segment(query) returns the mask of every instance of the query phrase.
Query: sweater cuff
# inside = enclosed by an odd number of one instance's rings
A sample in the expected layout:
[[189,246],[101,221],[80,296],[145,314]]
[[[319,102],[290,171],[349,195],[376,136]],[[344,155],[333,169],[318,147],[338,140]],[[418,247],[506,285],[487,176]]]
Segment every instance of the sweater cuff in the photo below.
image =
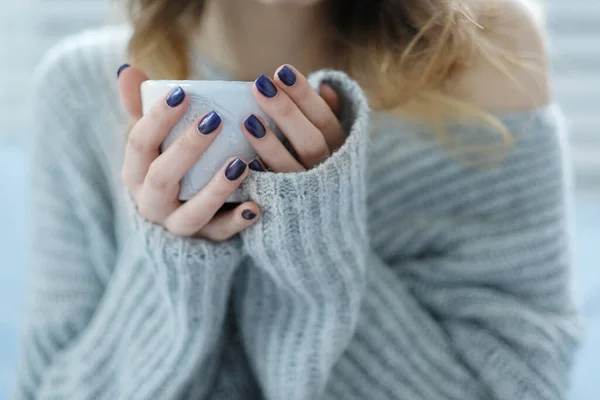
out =
[[221,242],[213,242],[209,240],[176,236],[168,232],[161,226],[145,220],[139,213],[135,202],[128,192],[126,198],[128,212],[133,230],[133,239],[141,241],[141,246],[155,273],[159,278],[163,278],[171,289],[178,284],[181,280],[196,274],[204,274],[212,271],[216,274],[223,274],[230,275],[241,262],[242,256],[240,239],[236,238]]
[[326,264],[340,264],[351,258],[359,262],[367,254],[366,247],[368,243],[366,231],[366,185],[367,149],[369,137],[369,122],[370,110],[365,95],[358,85],[342,72],[332,71],[320,71],[309,77],[312,87],[319,87],[321,83],[329,83],[338,94],[342,103],[341,123],[348,135],[345,143],[324,162],[310,170],[299,173],[252,172],[242,185],[241,190],[243,196],[256,202],[262,209],[262,219],[242,233],[245,249],[262,267],[281,265],[299,270],[310,266],[314,267]]

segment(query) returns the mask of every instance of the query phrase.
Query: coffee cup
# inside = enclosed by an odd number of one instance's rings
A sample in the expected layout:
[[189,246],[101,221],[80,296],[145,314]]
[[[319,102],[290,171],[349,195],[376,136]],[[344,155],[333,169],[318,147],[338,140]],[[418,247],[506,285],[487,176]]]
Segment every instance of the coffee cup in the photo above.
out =
[[[142,83],[141,90],[143,113],[146,114],[155,103],[164,99],[165,95],[178,86],[182,87],[189,99],[190,104],[184,115],[167,136],[161,146],[162,151],[169,147],[184,131],[191,124],[204,114],[212,110],[216,111],[222,119],[223,126],[221,131],[207,150],[199,158],[197,162],[186,174],[180,182],[179,199],[183,201],[188,200],[201,190],[223,166],[230,157],[239,157],[248,162],[258,156],[241,131],[243,122],[251,113],[261,117],[274,132],[278,131],[273,122],[260,107],[252,95],[252,82],[207,81],[149,80]],[[243,201],[238,190],[228,198],[227,203]]]

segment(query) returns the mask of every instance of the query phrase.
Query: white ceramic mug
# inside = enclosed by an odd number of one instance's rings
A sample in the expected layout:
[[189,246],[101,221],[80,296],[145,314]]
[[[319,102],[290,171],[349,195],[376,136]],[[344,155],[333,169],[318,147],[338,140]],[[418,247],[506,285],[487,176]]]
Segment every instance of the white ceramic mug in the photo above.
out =
[[[251,90],[253,83],[249,82],[207,81],[182,81],[150,80],[143,83],[141,89],[143,108],[143,114],[147,113],[156,101],[161,101],[173,88],[180,86],[184,89],[190,101],[190,105],[183,117],[175,126],[164,141],[161,147],[163,151],[173,143],[178,136],[182,134],[185,129],[202,115],[212,110],[216,110],[223,122],[223,128],[211,145],[184,177],[181,182],[179,200],[188,200],[204,187],[220,169],[230,157],[239,157],[248,162],[258,155],[245,138],[241,128],[244,120],[249,114],[255,114],[263,118],[274,132],[278,131],[273,122],[263,111],[253,97]],[[241,195],[236,190],[226,202],[242,202]]]

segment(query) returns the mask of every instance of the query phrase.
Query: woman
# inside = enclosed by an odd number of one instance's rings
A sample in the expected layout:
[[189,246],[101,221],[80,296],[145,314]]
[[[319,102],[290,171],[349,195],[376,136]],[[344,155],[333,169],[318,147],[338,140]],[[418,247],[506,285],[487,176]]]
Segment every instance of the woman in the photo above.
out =
[[[17,398],[60,399],[564,399],[579,325],[570,290],[563,133],[558,110],[550,98],[544,41],[536,14],[521,1],[362,0],[131,0],[132,30],[111,28],[79,35],[52,51],[37,76],[33,201],[35,205],[31,280]],[[175,145],[159,155],[159,144],[190,103],[183,89],[174,89],[145,116],[141,116],[139,85],[146,77],[256,80],[252,93],[265,112],[277,122],[297,154],[293,155],[252,115],[240,127],[261,158],[254,160],[231,159],[204,190],[184,204],[177,201],[178,181],[220,132],[220,117],[212,112],[197,121]],[[248,201],[230,210],[219,210],[230,193],[239,187]],[[135,66],[118,68],[126,59]]]

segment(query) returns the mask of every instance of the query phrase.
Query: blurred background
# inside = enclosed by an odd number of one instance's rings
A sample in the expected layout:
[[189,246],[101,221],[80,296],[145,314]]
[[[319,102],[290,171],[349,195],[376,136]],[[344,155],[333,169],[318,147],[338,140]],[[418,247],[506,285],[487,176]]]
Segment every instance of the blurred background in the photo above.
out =
[[[27,156],[25,145],[29,124],[34,122],[28,112],[29,81],[35,66],[47,49],[63,37],[82,30],[117,22],[117,13],[113,0],[0,0],[1,7],[0,18],[0,400],[9,399],[14,378],[25,274],[27,238]],[[600,243],[600,137],[598,130],[600,117],[600,0],[544,0],[554,70],[556,99],[565,111],[570,129],[569,137],[572,145],[572,159],[576,176],[576,194],[575,199],[576,227],[575,231],[577,288],[588,325],[584,345],[579,354],[574,374],[573,400],[596,400],[600,398],[600,384],[597,378],[600,367],[600,272],[597,253]]]

